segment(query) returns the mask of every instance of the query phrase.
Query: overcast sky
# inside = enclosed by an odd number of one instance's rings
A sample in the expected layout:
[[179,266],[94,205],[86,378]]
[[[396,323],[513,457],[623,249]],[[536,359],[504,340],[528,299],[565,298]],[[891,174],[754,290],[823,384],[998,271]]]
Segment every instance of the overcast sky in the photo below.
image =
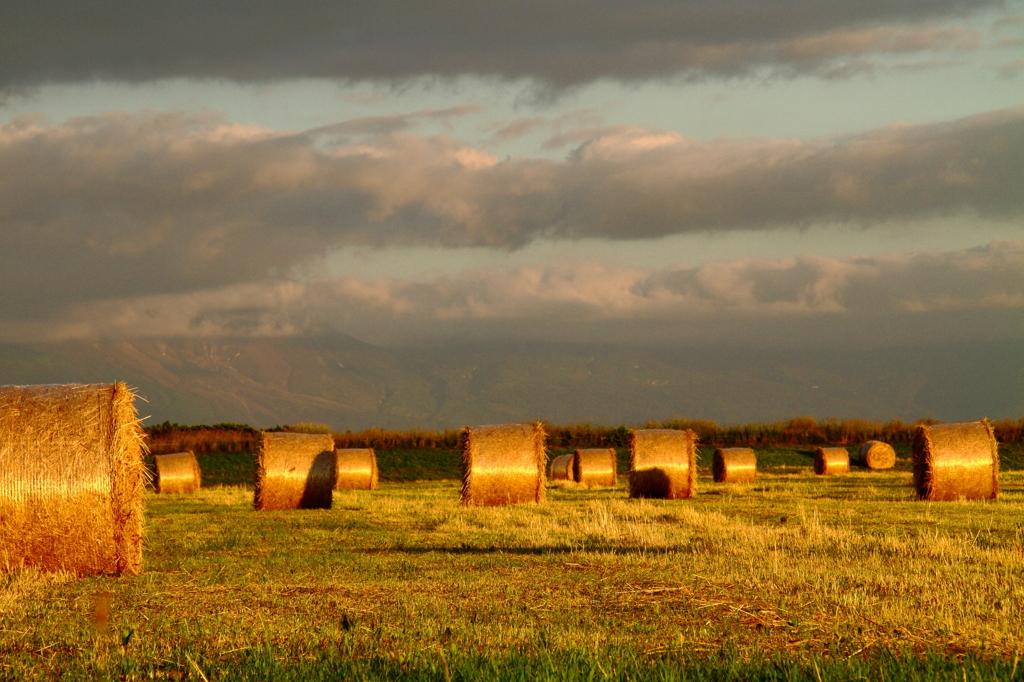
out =
[[455,2],[193,0],[161,3],[36,0],[0,9],[0,342],[161,335],[289,335],[331,328],[373,343],[399,345],[455,338],[759,343],[791,340],[885,344],[919,340],[1024,339],[1024,0],[761,0],[598,2],[519,0]]

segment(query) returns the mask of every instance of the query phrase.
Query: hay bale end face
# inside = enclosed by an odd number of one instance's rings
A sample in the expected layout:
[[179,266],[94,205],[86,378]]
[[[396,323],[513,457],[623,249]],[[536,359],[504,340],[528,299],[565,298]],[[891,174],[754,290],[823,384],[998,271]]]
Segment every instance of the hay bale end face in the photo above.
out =
[[879,470],[890,469],[895,465],[896,459],[896,454],[894,449],[890,444],[879,441],[868,441],[861,446],[858,452],[858,460],[861,466],[874,470]]
[[523,503],[538,503],[543,501],[545,490],[545,469],[546,457],[544,445],[545,434],[541,425],[537,423],[466,427],[461,437],[463,475],[462,502],[466,505],[495,506]]
[[690,430],[645,429],[632,431],[630,454],[630,497],[639,498],[683,499],[692,497],[696,491],[696,434]]
[[364,448],[362,449],[337,449],[336,454],[336,475],[335,490],[349,490],[354,489],[375,490],[378,486],[378,472],[374,448]]
[[257,457],[254,505],[257,510],[316,509],[330,509],[332,502],[332,492],[335,481],[335,448],[332,436],[325,434],[312,434],[277,432],[263,432]]
[[756,477],[756,454],[752,448],[720,448],[715,451],[713,458],[713,481],[720,483],[754,482]]
[[66,570],[80,575],[138,573],[141,568],[143,497],[147,476],[143,455],[143,435],[134,405],[134,393],[123,383],[84,385],[11,386],[0,388],[0,571],[31,567],[43,570]]
[[154,484],[159,494],[189,494],[197,492],[201,486],[201,473],[199,465],[194,453],[190,452],[154,455],[155,467],[155,475]]
[[575,454],[566,454],[554,458],[551,462],[549,472],[549,477],[551,481],[562,480],[573,480],[573,465]]
[[814,470],[817,475],[843,475],[849,473],[850,461],[848,452],[846,448],[839,447],[824,448],[820,447],[815,450],[814,457]]
[[617,482],[617,465],[615,449],[609,448],[603,449],[576,449],[572,461],[573,479],[578,483],[590,486],[615,486]]
[[915,486],[920,499],[927,500],[989,499],[998,497],[998,445],[988,421],[916,426],[913,438],[913,458]]

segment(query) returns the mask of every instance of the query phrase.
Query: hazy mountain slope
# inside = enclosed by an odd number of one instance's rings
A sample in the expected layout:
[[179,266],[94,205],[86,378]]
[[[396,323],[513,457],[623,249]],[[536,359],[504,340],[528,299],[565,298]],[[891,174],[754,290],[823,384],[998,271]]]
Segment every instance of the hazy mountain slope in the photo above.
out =
[[555,422],[586,421],[608,424],[628,424],[677,416],[711,419],[726,423],[782,419],[797,415],[852,417],[875,419],[931,417],[949,420],[1024,416],[1024,347],[1019,343],[856,351],[828,348],[774,349],[728,348],[638,348],[592,345],[512,345],[476,344],[415,349],[382,349],[339,335],[281,339],[150,339],[127,341],[0,346],[0,384],[126,381],[139,389],[140,411],[154,422],[167,420],[188,423],[236,421],[262,426],[300,421],[322,421],[337,428],[394,427],[439,427],[543,418]]

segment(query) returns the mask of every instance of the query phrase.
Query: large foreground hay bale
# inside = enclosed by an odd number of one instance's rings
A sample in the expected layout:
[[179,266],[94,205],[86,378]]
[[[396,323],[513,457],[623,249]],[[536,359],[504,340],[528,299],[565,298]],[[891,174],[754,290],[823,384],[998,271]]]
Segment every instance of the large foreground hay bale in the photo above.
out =
[[544,471],[546,460],[544,444],[545,435],[541,424],[530,424],[491,425],[465,428],[461,437],[463,474],[462,503],[468,505],[492,506],[544,501]]
[[860,448],[858,452],[858,460],[861,465],[869,469],[878,470],[890,469],[895,465],[896,459],[896,454],[894,449],[890,444],[879,441],[872,440],[864,443]]
[[198,491],[201,486],[201,472],[196,458],[193,452],[154,455],[156,473],[154,483],[158,494],[189,494]]
[[602,449],[577,449],[574,454],[572,463],[573,471],[573,477],[576,482],[589,486],[615,486],[617,482],[617,463],[615,450],[610,448]]
[[692,497],[696,491],[696,434],[690,430],[643,429],[631,431],[630,468],[630,497],[645,498],[679,499]]
[[571,453],[555,457],[551,462],[549,472],[549,476],[550,480],[573,480],[573,463],[575,458],[575,454]]
[[849,473],[850,462],[848,450],[843,447],[838,447],[824,448],[820,447],[815,450],[814,457],[814,470],[817,475],[841,475]]
[[756,454],[752,448],[720,448],[715,451],[713,458],[713,478],[715,482],[724,483],[753,482],[756,477]]
[[254,505],[256,510],[311,509],[330,509],[332,502],[332,492],[335,480],[335,450],[333,438],[330,434],[312,434],[281,432],[262,432],[257,459]]
[[358,489],[375,490],[378,486],[378,471],[374,448],[366,448],[358,449],[336,449],[336,480],[334,490]]
[[80,575],[139,573],[142,557],[142,502],[147,475],[143,458],[143,436],[134,406],[134,394],[124,383],[86,385],[0,386],[0,570],[30,566],[45,570],[66,570]]
[[989,423],[984,420],[979,422],[941,424],[930,426],[920,425],[915,429],[913,440],[914,481],[919,497],[926,500],[984,499],[998,497],[998,446]]

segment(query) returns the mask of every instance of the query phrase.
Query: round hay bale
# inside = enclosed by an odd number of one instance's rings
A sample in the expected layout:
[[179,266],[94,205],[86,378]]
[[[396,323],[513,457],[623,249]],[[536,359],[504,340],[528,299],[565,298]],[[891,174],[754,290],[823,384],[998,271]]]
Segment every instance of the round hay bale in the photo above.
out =
[[879,470],[890,469],[895,465],[896,459],[896,454],[894,449],[890,444],[879,441],[872,440],[864,443],[860,448],[858,452],[858,460],[861,466],[874,470]]
[[681,499],[692,497],[696,491],[696,434],[691,430],[644,429],[631,431],[630,464],[630,497],[639,498]]
[[985,419],[979,422],[940,424],[931,426],[919,425],[914,432],[912,445],[915,487],[920,498],[926,500],[986,499],[998,497],[998,446],[991,427]]
[[529,502],[538,503],[543,501],[545,492],[544,479],[546,457],[544,445],[545,434],[541,425],[537,423],[466,427],[461,437],[463,475],[462,502],[466,505],[495,506]]
[[572,462],[573,478],[577,483],[585,484],[589,487],[594,486],[615,486],[617,482],[617,470],[616,451],[610,447],[603,449],[577,449],[574,454]]
[[716,483],[754,482],[756,476],[756,454],[752,448],[720,448],[715,451],[713,458],[713,478]]
[[551,481],[560,480],[573,480],[573,465],[575,454],[566,454],[554,458],[551,462],[549,472],[549,477]]
[[0,386],[0,570],[33,567],[43,570],[66,570],[80,575],[138,573],[142,562],[143,495],[148,476],[143,457],[143,435],[134,405],[134,393],[123,383],[86,385]]
[[158,494],[189,494],[198,491],[201,486],[201,472],[196,458],[193,452],[154,455],[156,473],[154,483]]
[[330,434],[314,434],[275,432],[262,432],[257,458],[254,504],[256,510],[313,509],[330,509],[332,502],[332,492],[335,481],[335,450],[333,438]]
[[820,447],[815,450],[814,457],[814,470],[817,475],[841,475],[849,473],[850,460],[848,450],[843,447],[836,447],[824,448]]
[[375,490],[378,486],[378,472],[374,448],[356,449],[336,449],[336,480],[334,490],[358,489]]

